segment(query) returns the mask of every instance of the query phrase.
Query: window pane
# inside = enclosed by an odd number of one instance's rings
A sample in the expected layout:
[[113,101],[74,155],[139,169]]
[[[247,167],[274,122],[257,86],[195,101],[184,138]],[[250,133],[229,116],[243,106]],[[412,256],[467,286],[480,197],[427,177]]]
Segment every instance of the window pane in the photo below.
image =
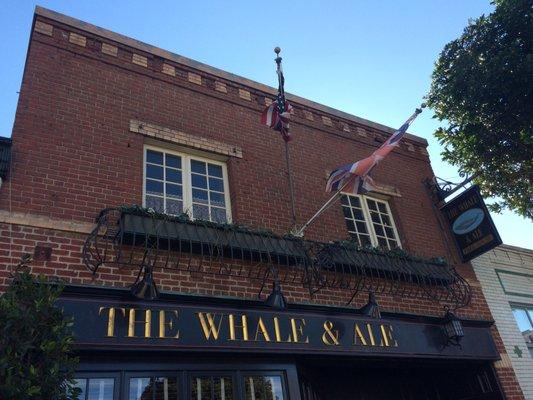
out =
[[164,204],[163,199],[162,197],[146,196],[146,203],[145,203],[147,208],[151,208],[158,212],[164,213]]
[[368,232],[367,228],[366,223],[362,222],[356,222],[357,230],[360,233],[368,233]]
[[348,219],[348,218],[351,219],[352,217],[352,215],[349,207],[342,207],[344,216]]
[[174,215],[178,215],[183,213],[183,202],[181,201],[168,199],[166,203],[166,213],[169,214]]
[[212,209],[211,207],[211,220],[215,222],[223,223],[227,222],[226,211],[226,209],[213,207]]
[[191,395],[190,400],[212,400],[211,378],[207,377],[198,377],[193,379],[192,377],[190,387],[191,385]]
[[113,400],[114,384],[114,378],[95,378],[89,379],[88,390],[88,400]]
[[176,377],[158,377],[154,378],[155,388],[155,395],[154,400],[178,400],[178,385]]
[[218,165],[210,164],[208,164],[208,172],[210,176],[212,176],[222,178],[222,167]]
[[390,219],[388,215],[381,215],[381,217],[383,224],[387,225],[388,226],[392,226]]
[[372,210],[377,211],[377,207],[375,201],[367,199],[367,203],[370,210]]
[[224,194],[220,193],[212,192],[210,195],[211,206],[212,205],[220,207],[224,207],[225,205],[225,201]]
[[204,204],[208,204],[208,193],[206,190],[194,189],[192,191],[193,198],[193,202],[201,203]]
[[349,200],[352,207],[355,207],[359,208],[361,207],[359,198],[355,196],[349,196]]
[[382,226],[376,224],[375,226],[374,224],[374,227],[376,235],[380,236],[384,236],[384,231]]
[[195,187],[200,188],[207,189],[207,179],[205,176],[196,174],[192,174],[192,186]]
[[395,238],[395,236],[392,228],[390,228],[386,227],[385,229],[385,233],[388,238],[393,239]]
[[206,175],[206,164],[207,163],[196,160],[191,160],[191,171],[194,172]]
[[386,214],[387,214],[387,210],[385,204],[380,202],[377,203],[377,204],[380,212]]
[[77,400],[85,400],[86,390],[87,379],[75,379],[75,382],[74,387],[78,389],[79,389]]
[[525,332],[525,331],[533,329],[528,318],[527,314],[525,309],[513,309],[513,313],[516,320],[519,328],[521,332]]
[[193,218],[198,219],[209,220],[209,210],[207,206],[200,205],[194,204],[193,207]]
[[181,183],[182,181],[182,175],[181,171],[173,169],[167,168],[166,171],[166,180],[170,182]]
[[388,241],[389,249],[393,249],[398,247],[398,245],[397,241],[393,239],[389,239]]
[[370,236],[368,235],[359,235],[359,239],[361,247],[362,246],[370,246],[371,244]]
[[376,212],[371,212],[371,218],[373,222],[380,224],[381,222],[380,217],[379,219],[379,214],[375,213]]
[[181,169],[181,157],[174,155],[170,154],[166,154],[166,166],[170,167],[177,168]]
[[164,179],[163,172],[163,167],[147,164],[146,167],[146,176],[149,178],[157,179],[162,180]]
[[364,221],[364,217],[363,213],[361,209],[352,209],[353,215],[354,215],[354,219],[362,221]]
[[223,180],[222,179],[214,178],[209,178],[209,189],[212,190],[220,192],[223,192],[224,190]]
[[168,183],[166,185],[166,195],[168,198],[181,199],[182,199],[182,186]]
[[284,400],[282,381],[280,376],[250,376],[245,378],[245,400]]
[[150,378],[131,378],[130,381],[129,400],[148,400],[148,399],[152,400],[152,392]]
[[158,181],[147,179],[146,184],[146,194],[151,195],[163,195],[163,183]]
[[387,240],[381,237],[379,237],[377,238],[378,242],[378,246],[386,249],[388,248],[388,244]]
[[150,163],[159,164],[163,164],[163,153],[154,151],[152,150],[147,150],[146,159],[147,162]]
[[213,395],[214,400],[229,400],[233,399],[233,394],[232,379],[227,377],[213,377],[214,397]]

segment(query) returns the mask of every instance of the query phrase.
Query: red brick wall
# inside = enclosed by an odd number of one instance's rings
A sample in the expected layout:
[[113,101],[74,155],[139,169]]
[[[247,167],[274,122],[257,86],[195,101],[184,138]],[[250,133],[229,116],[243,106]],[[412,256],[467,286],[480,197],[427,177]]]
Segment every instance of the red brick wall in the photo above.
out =
[[[202,85],[188,82],[186,66],[177,69],[175,77],[161,73],[163,60],[148,54],[148,67],[132,64],[132,49],[119,46],[117,58],[101,52],[101,39],[87,35],[86,48],[69,42],[67,33],[73,29],[54,23],[53,36],[33,32],[26,64],[13,133],[13,165],[8,182],[0,190],[0,209],[49,217],[55,219],[91,222],[103,208],[126,204],[142,204],[143,136],[129,131],[130,119],[141,120],[243,148],[243,159],[231,158],[228,163],[233,222],[285,234],[291,227],[290,212],[282,141],[278,134],[259,124],[264,94],[250,88],[240,87],[251,92],[251,102],[238,97],[239,85],[227,81],[228,94],[214,91],[214,77],[203,74]],[[293,165],[298,219],[301,223],[311,216],[328,197],[324,192],[326,173],[337,166],[369,155],[388,134],[332,117],[332,128],[323,124],[319,113],[297,105],[292,131],[295,138],[290,144]],[[434,209],[422,181],[433,176],[427,155],[416,142],[412,152],[404,144],[392,153],[377,169],[374,177],[378,182],[393,185],[402,195],[390,199],[403,247],[412,252],[429,257],[442,256],[452,259]],[[0,227],[0,290],[8,283],[11,265],[25,252],[32,253],[35,245],[45,243],[53,248],[52,261],[32,263],[32,271],[62,278],[71,283],[123,286],[132,285],[135,271],[103,267],[94,278],[81,262],[81,250],[86,234],[2,223]],[[254,298],[257,294],[258,284],[238,280],[202,279],[186,274],[156,271],[157,277],[163,290]],[[346,238],[347,232],[340,206],[336,205],[326,212],[307,232],[307,238],[324,241]],[[378,299],[385,310],[442,315],[442,306],[428,301],[412,301],[383,296]],[[459,312],[465,316],[490,319],[490,313],[478,285],[474,285],[472,304]],[[347,299],[345,294],[323,291],[312,300],[319,303],[343,305]],[[296,286],[283,288],[290,301],[310,301],[305,289]],[[458,272],[472,282],[477,282],[470,265],[458,265]],[[512,394],[514,374],[506,374],[501,377],[505,390]],[[314,112],[314,122],[304,118],[303,109]],[[349,123],[351,132],[344,132],[341,123]],[[365,303],[363,295],[355,300],[356,306]],[[505,352],[495,331],[499,351]],[[366,136],[359,135],[356,129],[365,129]]]
[[[68,42],[66,32],[56,28],[52,37],[34,33],[29,52],[13,133],[12,210],[39,214],[60,218],[91,221],[103,207],[142,202],[142,156],[143,136],[129,131],[129,120],[137,119],[180,130],[187,133],[243,147],[244,159],[233,158],[228,161],[233,218],[238,223],[285,233],[291,226],[282,142],[278,134],[259,124],[260,104],[239,99],[230,86],[227,94],[220,94],[206,85],[201,86],[171,77],[153,69],[161,68],[157,60],[150,60],[149,69],[131,63],[131,52],[121,49],[117,58],[103,54],[98,49],[100,44],[88,39],[85,48]],[[322,124],[316,115],[314,124],[297,117],[293,125],[294,141],[290,144],[293,163],[298,220],[304,222],[328,197],[324,190],[326,173],[338,165],[369,155],[379,144],[374,137],[386,135],[367,128],[369,134],[365,139],[354,133],[348,134]],[[391,200],[405,247],[418,253],[433,256],[446,254],[439,227],[422,180],[433,175],[427,155],[400,147],[376,171],[375,178],[380,182],[394,185],[403,196]],[[323,240],[345,238],[347,234],[340,207],[333,207],[308,232],[309,238]],[[7,190],[2,190],[0,199],[4,205],[7,200]]]

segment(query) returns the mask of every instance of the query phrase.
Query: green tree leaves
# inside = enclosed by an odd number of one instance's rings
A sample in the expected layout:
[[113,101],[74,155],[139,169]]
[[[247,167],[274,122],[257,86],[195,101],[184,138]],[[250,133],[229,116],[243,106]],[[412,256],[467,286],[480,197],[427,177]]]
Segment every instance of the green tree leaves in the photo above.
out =
[[0,398],[13,400],[32,399],[63,400],[76,397],[78,389],[73,388],[73,376],[78,360],[70,354],[73,342],[71,319],[64,316],[62,310],[53,305],[61,292],[61,287],[48,285],[43,277],[36,279],[27,271],[17,274],[12,284],[0,298]]
[[498,203],[492,205],[493,210],[498,211],[503,207],[509,208],[521,215],[533,219],[533,66],[533,2],[529,0],[498,0],[493,13],[470,22],[461,37],[447,44],[437,60],[433,74],[431,90],[428,99],[428,105],[434,109],[436,119],[449,122],[434,133],[444,147],[442,154],[443,159],[458,167],[461,172],[477,175],[475,182],[480,185],[483,195],[498,198]]

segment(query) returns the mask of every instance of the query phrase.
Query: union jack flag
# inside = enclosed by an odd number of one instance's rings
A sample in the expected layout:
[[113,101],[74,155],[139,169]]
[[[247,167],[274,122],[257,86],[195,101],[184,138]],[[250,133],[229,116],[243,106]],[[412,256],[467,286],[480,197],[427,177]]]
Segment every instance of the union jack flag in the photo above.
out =
[[341,166],[332,172],[329,177],[326,186],[326,192],[338,191],[342,189],[344,192],[354,194],[363,194],[369,191],[375,190],[375,183],[369,175],[373,168],[393,150],[399,143],[405,134],[410,125],[422,111],[422,108],[417,108],[413,115],[397,130],[375,151],[369,156],[359,161]]

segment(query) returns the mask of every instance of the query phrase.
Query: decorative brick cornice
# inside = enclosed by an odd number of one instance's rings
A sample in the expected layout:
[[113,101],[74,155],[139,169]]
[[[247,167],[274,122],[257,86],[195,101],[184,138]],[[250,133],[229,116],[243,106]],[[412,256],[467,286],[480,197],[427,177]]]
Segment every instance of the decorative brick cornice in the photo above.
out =
[[[104,43],[107,51],[109,45],[120,48],[119,44],[130,48],[129,52],[133,54],[131,62],[144,67],[150,68],[177,79],[184,77],[188,82],[201,86],[209,86],[212,90],[229,95],[235,94],[239,102],[256,102],[261,106],[268,103],[276,93],[276,89],[181,56],[73,18],[41,7],[36,7],[35,13],[37,18],[45,18],[46,21],[36,20],[35,31],[50,36],[50,28],[52,22],[70,26],[76,31],[82,31],[98,37],[92,39],[102,42],[102,53],[117,57],[113,52],[104,51]],[[375,132],[376,136],[392,134],[394,129],[294,95],[287,94],[287,98],[291,101],[295,108],[297,117],[301,115],[302,120],[313,121],[317,128],[325,128],[329,131],[337,131],[345,135],[361,136],[357,130],[363,126],[366,132]],[[407,133],[404,143],[411,142],[416,145],[417,153],[426,156],[427,140]],[[318,117],[319,122],[314,118],[313,113]],[[404,144],[405,149],[413,151]],[[231,85],[234,89],[228,90]]]
[[134,120],[130,120],[130,131],[150,137],[184,146],[197,149],[232,157],[242,158],[242,149],[237,146],[231,145],[214,140],[192,135],[173,129],[150,123]]
[[49,24],[45,23],[41,21],[36,21],[34,28],[35,31],[42,34],[49,36],[53,36],[53,26]]

